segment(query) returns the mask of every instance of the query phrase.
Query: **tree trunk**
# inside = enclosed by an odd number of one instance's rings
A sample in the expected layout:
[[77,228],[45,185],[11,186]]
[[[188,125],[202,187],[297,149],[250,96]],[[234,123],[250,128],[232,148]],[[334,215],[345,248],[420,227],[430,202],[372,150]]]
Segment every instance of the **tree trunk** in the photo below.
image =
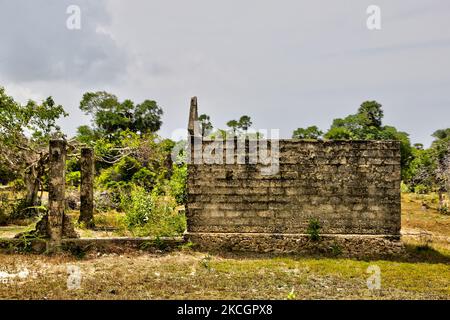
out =
[[29,171],[26,175],[25,180],[26,188],[27,192],[24,205],[25,205],[24,209],[38,205],[39,180],[37,176],[37,171],[35,167],[34,166],[29,169]]
[[39,211],[35,208],[40,205],[40,199],[38,195],[39,193],[40,180],[44,173],[45,165],[45,161],[42,157],[36,164],[31,166],[25,174],[26,195],[25,198],[19,207],[15,217],[20,218],[26,218],[38,215]]

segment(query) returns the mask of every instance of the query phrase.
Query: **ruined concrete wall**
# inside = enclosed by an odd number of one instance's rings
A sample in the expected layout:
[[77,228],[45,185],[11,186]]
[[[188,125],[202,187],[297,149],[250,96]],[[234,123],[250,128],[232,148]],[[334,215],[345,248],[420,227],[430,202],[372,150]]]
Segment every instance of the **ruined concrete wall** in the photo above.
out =
[[[188,172],[188,197],[187,212],[189,233],[248,233],[303,234],[307,233],[308,224],[313,219],[317,219],[322,227],[320,234],[400,235],[400,143],[393,141],[312,141],[280,140],[279,172],[273,175],[261,174],[262,164],[189,164]],[[212,142],[204,141],[202,147],[207,148]]]

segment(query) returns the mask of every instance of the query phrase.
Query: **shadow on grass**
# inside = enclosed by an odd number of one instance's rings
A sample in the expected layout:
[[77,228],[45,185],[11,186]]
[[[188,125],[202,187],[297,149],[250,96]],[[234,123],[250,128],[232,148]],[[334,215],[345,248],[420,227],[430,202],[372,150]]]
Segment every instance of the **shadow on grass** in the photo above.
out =
[[403,262],[407,262],[430,263],[439,263],[450,264],[450,253],[447,254],[435,249],[430,246],[426,244],[422,245],[405,244],[407,255],[404,257],[398,257],[396,261]]
[[[347,259],[357,261],[371,261],[380,260],[396,262],[437,264],[440,263],[450,265],[450,252],[444,249],[438,250],[427,244],[418,244],[404,243],[404,249],[401,254],[391,255],[364,256],[352,257],[342,254],[333,254],[332,252],[316,253],[293,254],[285,253],[263,253],[245,252],[223,251],[211,251],[210,253],[219,257],[242,260],[255,259],[288,258],[294,260],[313,259],[334,259],[338,260],[343,259]],[[74,256],[78,258],[95,258],[96,256],[89,251],[108,254],[114,253],[118,254],[131,253],[150,253],[158,255],[164,255],[176,252],[192,253],[197,252],[207,253],[208,251],[196,250],[195,245],[189,246],[189,242],[181,245],[175,246],[164,247],[164,243],[158,238],[154,239],[156,240],[144,242],[137,248],[128,248],[117,245],[109,247],[105,250],[90,250],[89,246],[85,248],[77,248],[73,250],[66,250]],[[7,249],[8,241],[14,239],[2,239],[4,243],[0,243],[0,249]],[[107,241],[109,238],[101,238]]]
[[420,263],[437,264],[441,263],[446,264],[450,264],[450,255],[435,249],[428,245],[419,245],[405,244],[405,249],[402,254],[390,255],[366,256],[354,257],[350,257],[343,254],[335,255],[328,253],[310,254],[268,253],[235,252],[211,252],[220,257],[243,260],[250,259],[286,258],[295,260],[310,259],[337,259],[335,260],[346,259],[358,261],[369,261],[380,260],[396,262],[413,263]]

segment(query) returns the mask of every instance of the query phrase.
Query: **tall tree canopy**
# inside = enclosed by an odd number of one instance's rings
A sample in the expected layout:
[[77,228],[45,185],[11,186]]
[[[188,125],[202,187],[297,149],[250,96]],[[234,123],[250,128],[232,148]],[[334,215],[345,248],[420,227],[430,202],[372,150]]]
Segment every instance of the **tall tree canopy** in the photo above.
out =
[[205,114],[201,114],[198,119],[200,123],[201,129],[201,133],[203,137],[204,137],[210,134],[213,128],[213,126],[210,120],[210,116],[209,116]]
[[408,176],[408,165],[412,158],[412,149],[408,134],[404,132],[398,131],[395,127],[391,126],[383,125],[383,118],[384,114],[382,109],[382,105],[375,101],[367,101],[362,103],[357,112],[344,118],[339,118],[334,120],[329,130],[324,136],[326,139],[349,140],[396,140],[401,142],[401,148],[402,178],[406,179]]
[[250,127],[252,126],[252,122],[250,117],[246,115],[242,115],[244,116],[241,116],[238,122],[238,127],[245,132],[247,132]]
[[38,204],[38,194],[39,186],[42,185],[42,176],[44,175],[48,144],[50,137],[63,136],[56,122],[60,117],[68,115],[61,105],[56,105],[51,96],[40,103],[30,100],[27,104],[23,105],[15,101],[12,97],[7,95],[4,88],[0,86],[0,166],[4,172],[6,167],[10,173],[9,179],[20,178],[24,180],[28,194],[20,207],[25,208],[32,207]]
[[236,134],[237,128],[238,130],[239,122],[235,120],[231,120],[229,121],[228,121],[226,125],[231,129],[234,134]]
[[[128,130],[141,134],[153,133],[159,130],[162,124],[161,118],[163,114],[162,110],[158,105],[156,101],[150,100],[146,100],[139,104],[136,104],[132,101],[127,99],[121,103],[115,95],[102,91],[96,92],[88,92],[84,94],[80,104],[80,109],[93,117],[94,130],[99,131],[103,134],[111,137],[123,131]],[[85,127],[83,129],[78,133],[86,133]]]
[[310,126],[306,128],[300,128],[296,129],[293,133],[292,138],[297,139],[309,139],[316,140],[320,138],[323,134],[323,132],[316,126]]
[[247,133],[248,130],[252,125],[251,117],[250,117],[246,115],[242,115],[239,120],[231,120],[227,122],[227,126],[232,130],[233,134],[237,135],[236,134],[238,129],[243,131],[243,132]]

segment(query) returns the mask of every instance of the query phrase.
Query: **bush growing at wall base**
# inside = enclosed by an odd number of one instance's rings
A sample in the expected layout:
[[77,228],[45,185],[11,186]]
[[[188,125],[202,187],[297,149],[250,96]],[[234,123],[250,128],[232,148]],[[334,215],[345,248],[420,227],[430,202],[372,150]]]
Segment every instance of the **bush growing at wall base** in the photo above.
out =
[[319,234],[321,227],[320,222],[318,219],[314,218],[309,221],[309,222],[307,230],[307,233],[312,241],[319,241],[320,239],[320,232]]
[[159,196],[155,192],[149,193],[142,187],[136,186],[132,188],[129,194],[123,195],[121,200],[123,209],[126,215],[125,220],[128,228],[137,236],[172,236],[181,235],[184,231],[186,227],[186,222],[184,214],[179,213],[176,209],[177,204],[174,198],[170,196]]
[[187,176],[187,164],[179,165],[175,164],[173,167],[173,173],[169,183],[171,193],[175,198],[178,204],[185,204],[187,200],[186,184]]

